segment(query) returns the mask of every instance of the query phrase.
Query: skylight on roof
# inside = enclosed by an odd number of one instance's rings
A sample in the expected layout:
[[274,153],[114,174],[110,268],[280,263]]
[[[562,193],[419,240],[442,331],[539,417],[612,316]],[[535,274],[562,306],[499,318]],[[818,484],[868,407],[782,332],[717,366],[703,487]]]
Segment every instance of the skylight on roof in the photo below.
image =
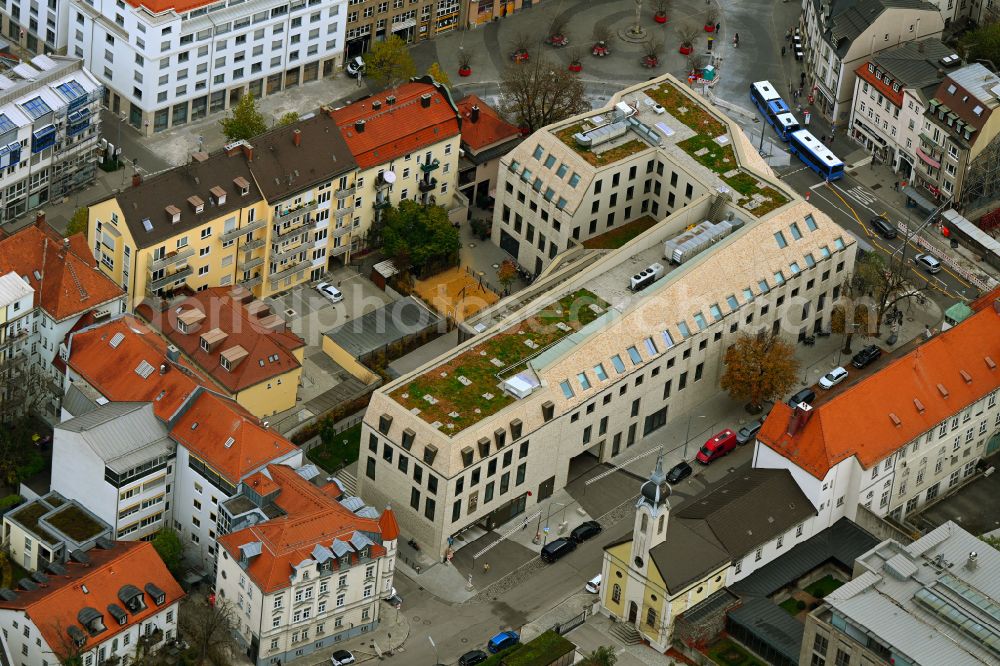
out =
[[138,375],[144,379],[148,378],[151,375],[155,368],[150,364],[144,360],[136,367],[135,371]]
[[15,124],[4,114],[0,114],[0,134],[6,133],[17,129]]
[[72,101],[82,96],[86,95],[86,92],[81,84],[74,80],[70,80],[55,87],[67,100]]
[[33,120],[37,120],[42,116],[52,111],[46,102],[39,96],[29,100],[21,105],[25,112],[31,116]]
[[109,341],[109,345],[113,348],[117,348],[124,339],[125,337],[124,333],[120,332],[116,332]]

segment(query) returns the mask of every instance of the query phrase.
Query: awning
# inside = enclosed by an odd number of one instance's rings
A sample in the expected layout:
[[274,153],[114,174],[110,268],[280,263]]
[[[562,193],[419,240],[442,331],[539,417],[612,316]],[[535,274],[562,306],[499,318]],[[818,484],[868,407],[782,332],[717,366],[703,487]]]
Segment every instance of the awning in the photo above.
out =
[[929,201],[912,187],[911,186],[907,186],[902,189],[905,196],[915,204],[919,208],[929,213],[935,210],[936,206]]
[[921,148],[917,147],[916,152],[918,156],[923,161],[933,168],[940,168],[940,162],[935,160],[924,152],[923,152]]

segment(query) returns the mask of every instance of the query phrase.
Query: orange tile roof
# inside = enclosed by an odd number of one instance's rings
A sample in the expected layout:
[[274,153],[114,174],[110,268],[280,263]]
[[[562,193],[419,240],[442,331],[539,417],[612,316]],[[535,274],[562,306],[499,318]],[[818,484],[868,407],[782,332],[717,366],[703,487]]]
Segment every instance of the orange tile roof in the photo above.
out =
[[[356,532],[381,533],[383,541],[389,538],[380,526],[385,515],[378,521],[357,516],[285,465],[268,465],[267,472],[281,489],[276,502],[289,514],[218,538],[218,542],[236,561],[240,559],[240,547],[251,542],[262,542],[262,553],[251,560],[246,570],[251,579],[266,593],[288,587],[293,567],[310,558],[317,544],[328,548],[335,539],[348,543]],[[386,549],[376,542],[371,548],[373,558],[385,555]]]
[[[449,98],[436,87],[427,83],[411,82],[390,91],[384,91],[364,100],[330,112],[359,166],[364,169],[388,162],[459,134],[459,117]],[[430,107],[424,108],[421,104],[421,95],[431,94]],[[365,119],[364,131],[358,132],[355,127],[355,121]],[[385,98],[391,95],[396,96],[396,102],[390,106],[385,103]],[[383,104],[378,111],[371,108],[373,101],[379,101]]]
[[1000,387],[1000,314],[994,306],[977,312],[956,326],[940,334],[873,374],[814,408],[808,422],[793,437],[787,434],[792,408],[782,402],[774,405],[758,436],[760,441],[818,479],[823,479],[832,467],[853,455],[865,469],[870,468],[922,434]]
[[[192,394],[200,384],[211,385],[211,381],[192,365],[183,360],[169,364],[166,358],[167,343],[154,331],[133,316],[124,316],[100,325],[74,333],[70,337],[68,366],[110,401],[152,402],[156,416],[164,421],[169,420],[188,396]],[[154,369],[144,378],[137,371],[144,363]],[[167,365],[169,369],[164,375],[159,372],[160,365]]]
[[398,538],[399,534],[399,528],[393,512],[390,507],[387,507],[380,518],[379,523],[382,533],[383,539],[388,540],[394,540]]
[[[35,624],[51,650],[63,656],[72,641],[67,632],[70,627],[77,627],[86,638],[86,643],[79,649],[81,653],[89,650],[136,625],[140,625],[157,613],[180,600],[185,594],[168,571],[151,542],[119,541],[108,551],[96,547],[86,552],[91,561],[86,565],[70,561],[65,564],[66,575],[45,574],[50,578],[47,586],[28,591],[18,590],[16,598],[10,601],[0,599],[0,608],[22,611]],[[143,600],[146,607],[135,614],[127,612],[127,623],[121,626],[108,610],[108,604],[114,604],[125,611],[125,606],[117,595],[124,585],[131,585],[143,592]],[[94,637],[79,624],[78,613],[88,606],[102,615],[106,629]],[[164,603],[158,606],[144,587],[150,582],[166,595]]]
[[[141,304],[135,311],[163,335],[232,395],[260,383],[302,367],[292,352],[305,346],[304,340],[289,330],[268,330],[259,324],[261,319],[271,314],[269,308],[254,316],[248,313],[245,305],[233,297],[233,289],[229,287],[215,287],[198,292],[163,312],[155,311],[147,304]],[[221,353],[238,345],[248,352],[230,371],[221,366]],[[187,334],[180,330],[178,316],[193,310],[204,313],[205,318]],[[210,351],[205,351],[200,344],[201,335],[216,328],[227,334],[224,341]]]
[[0,240],[0,275],[14,271],[28,280],[31,287],[35,289],[35,305],[42,308],[58,322],[71,316],[84,313],[123,294],[122,290],[99,270],[83,233],[65,240],[51,227],[41,221]]
[[[456,103],[462,119],[461,136],[462,143],[467,145],[474,151],[479,151],[498,143],[520,137],[520,129],[502,119],[493,108],[476,95],[471,94]],[[471,119],[471,106],[479,106],[479,119],[473,123]]]
[[297,450],[294,445],[275,431],[265,428],[252,416],[230,400],[209,391],[201,391],[171,428],[171,437],[201,459],[218,473],[235,485],[262,466]]
[[178,15],[208,5],[213,4],[217,0],[127,0],[128,4],[135,8],[144,7],[154,14],[159,14],[173,9]]

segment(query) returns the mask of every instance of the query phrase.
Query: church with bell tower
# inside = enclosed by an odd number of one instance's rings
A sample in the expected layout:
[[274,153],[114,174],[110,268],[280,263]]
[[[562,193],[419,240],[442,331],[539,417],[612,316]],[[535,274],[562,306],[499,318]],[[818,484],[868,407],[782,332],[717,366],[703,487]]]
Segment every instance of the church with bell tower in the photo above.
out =
[[812,517],[815,511],[786,471],[751,469],[716,487],[686,499],[673,495],[664,473],[662,451],[649,477],[639,488],[632,533],[604,547],[600,605],[602,612],[620,623],[620,630],[664,652],[670,647],[676,618],[730,583],[742,568],[734,565],[751,552],[750,548],[773,540],[778,532]]

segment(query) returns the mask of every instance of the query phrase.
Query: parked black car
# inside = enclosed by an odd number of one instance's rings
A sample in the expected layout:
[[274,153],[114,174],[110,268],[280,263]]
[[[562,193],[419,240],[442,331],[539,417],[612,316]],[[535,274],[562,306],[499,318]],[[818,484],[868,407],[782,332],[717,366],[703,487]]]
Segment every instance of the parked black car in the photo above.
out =
[[898,232],[897,228],[886,219],[883,217],[879,216],[871,219],[870,223],[875,231],[885,238],[890,240],[897,238]]
[[754,440],[757,434],[763,425],[763,421],[759,420],[741,428],[737,433],[737,444],[742,446]]
[[544,561],[550,563],[555,562],[576,549],[577,543],[568,538],[559,538],[549,543],[543,547],[540,554],[540,558]]
[[676,465],[667,473],[666,480],[669,484],[673,485],[678,483],[692,474],[692,467],[687,462],[683,461]]
[[569,537],[576,543],[581,543],[599,534],[603,530],[599,522],[591,520],[584,522],[572,530]]
[[810,388],[806,388],[799,391],[791,397],[788,401],[789,406],[794,407],[801,403],[811,404],[816,398],[815,391]]
[[485,651],[476,649],[478,650],[473,650],[466,653],[461,656],[458,662],[459,666],[474,666],[487,660],[489,656]]
[[860,369],[865,367],[879,358],[883,351],[876,345],[871,345],[866,347],[853,356],[852,361],[853,366]]

